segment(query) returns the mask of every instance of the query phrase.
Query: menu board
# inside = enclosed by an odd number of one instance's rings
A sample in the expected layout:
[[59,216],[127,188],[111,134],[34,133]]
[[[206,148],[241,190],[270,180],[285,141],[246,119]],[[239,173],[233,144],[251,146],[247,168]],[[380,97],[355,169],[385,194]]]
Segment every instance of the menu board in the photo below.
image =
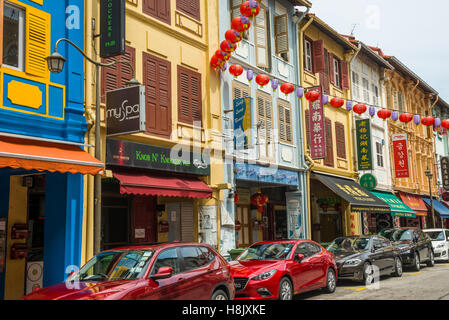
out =
[[0,219],[0,274],[4,272],[4,267],[6,259],[6,220],[7,219],[4,218]]

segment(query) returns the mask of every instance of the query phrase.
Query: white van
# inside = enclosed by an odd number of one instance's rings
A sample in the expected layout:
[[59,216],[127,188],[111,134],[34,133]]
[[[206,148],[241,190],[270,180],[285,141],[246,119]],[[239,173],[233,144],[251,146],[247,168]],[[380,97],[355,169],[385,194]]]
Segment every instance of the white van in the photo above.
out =
[[427,229],[422,231],[432,240],[432,244],[434,251],[434,257],[435,261],[445,261],[449,262],[449,229]]

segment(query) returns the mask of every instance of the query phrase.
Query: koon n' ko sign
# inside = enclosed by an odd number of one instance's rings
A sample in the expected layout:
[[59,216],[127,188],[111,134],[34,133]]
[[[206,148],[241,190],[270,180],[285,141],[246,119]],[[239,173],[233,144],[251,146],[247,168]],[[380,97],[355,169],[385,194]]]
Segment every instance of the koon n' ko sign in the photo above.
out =
[[106,93],[106,124],[107,136],[112,136],[136,133],[145,131],[145,86],[134,86],[127,88],[110,91]]

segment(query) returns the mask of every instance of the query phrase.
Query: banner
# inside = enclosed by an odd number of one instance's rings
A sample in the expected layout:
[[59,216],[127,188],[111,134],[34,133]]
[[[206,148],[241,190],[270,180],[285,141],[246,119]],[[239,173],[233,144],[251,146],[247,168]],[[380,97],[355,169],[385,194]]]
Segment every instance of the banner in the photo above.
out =
[[319,91],[319,99],[313,102],[310,102],[310,141],[311,158],[314,160],[317,160],[326,158],[326,145],[324,109],[323,105],[322,96],[322,87],[310,88],[310,90]]
[[251,144],[252,114],[252,98],[243,98],[234,100],[234,128],[235,146],[235,150],[245,150],[249,149]]
[[440,161],[441,163],[442,180],[443,188],[448,191],[449,189],[449,157],[442,157]]
[[364,119],[360,120],[356,120],[357,149],[358,161],[358,171],[373,170],[372,152],[371,135],[371,130],[370,119]]
[[395,166],[395,178],[410,178],[409,166],[408,155],[408,151],[407,134],[392,134],[393,149],[393,153]]

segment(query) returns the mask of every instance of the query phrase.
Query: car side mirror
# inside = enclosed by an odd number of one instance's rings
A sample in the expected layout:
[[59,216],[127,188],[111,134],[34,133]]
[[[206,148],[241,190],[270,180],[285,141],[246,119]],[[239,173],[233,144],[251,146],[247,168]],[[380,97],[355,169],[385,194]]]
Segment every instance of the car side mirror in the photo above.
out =
[[306,257],[302,254],[298,254],[295,256],[295,260],[299,263],[301,263],[305,258]]
[[167,279],[172,277],[173,273],[173,269],[170,267],[162,267],[161,269],[160,267],[157,273],[157,274],[151,276],[151,279],[156,280]]

